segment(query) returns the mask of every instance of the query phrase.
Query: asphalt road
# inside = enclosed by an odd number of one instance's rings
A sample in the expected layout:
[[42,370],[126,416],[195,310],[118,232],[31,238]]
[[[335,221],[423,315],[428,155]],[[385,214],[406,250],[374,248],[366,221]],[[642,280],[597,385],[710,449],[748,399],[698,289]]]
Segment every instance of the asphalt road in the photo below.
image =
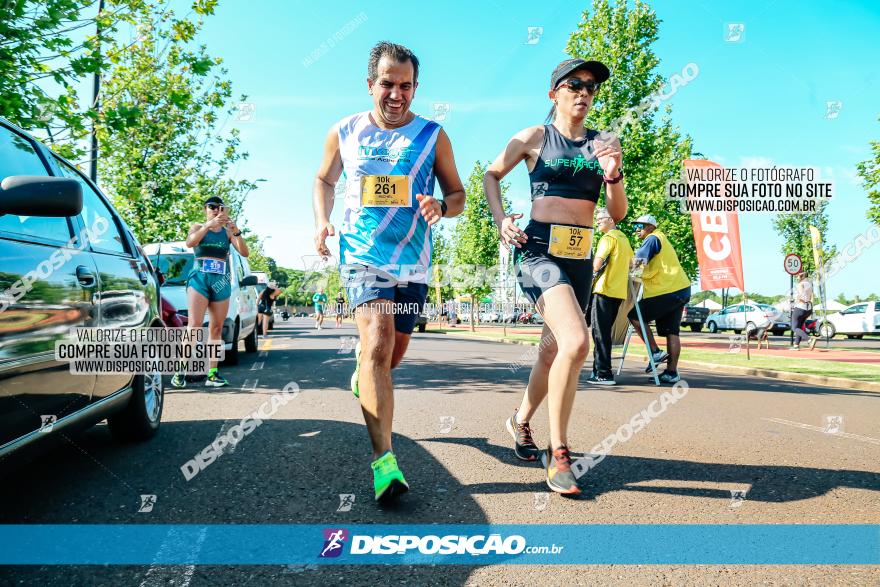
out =
[[[380,509],[372,501],[369,444],[357,402],[347,388],[353,365],[353,325],[316,331],[307,318],[278,323],[259,355],[244,355],[241,365],[225,372],[233,387],[210,391],[200,386],[167,392],[161,433],[148,443],[124,447],[113,442],[103,424],[21,468],[0,487],[0,523],[315,524],[401,523],[608,524],[880,523],[880,394],[698,372],[682,373],[690,388],[687,395],[610,455],[584,478],[585,494],[574,500],[547,494],[540,468],[514,460],[503,422],[518,404],[529,370],[508,368],[533,347],[416,333],[404,364],[396,371],[395,451],[412,489],[397,507]],[[880,569],[860,566],[454,566],[450,567],[354,566],[152,566],[0,567],[0,584],[79,585],[420,585],[843,584],[879,584]],[[625,367],[618,387],[597,389],[581,384],[570,427],[573,451],[586,451],[645,407],[661,393],[642,372],[642,362]],[[290,382],[296,382],[303,392],[209,467],[187,482],[180,470],[181,465]],[[533,419],[538,444],[547,443],[546,408]],[[822,432],[826,415],[843,416],[843,435]],[[157,495],[152,513],[138,513],[141,494]],[[338,512],[341,494],[356,495],[351,511]],[[743,501],[732,500],[732,490],[747,490]]]

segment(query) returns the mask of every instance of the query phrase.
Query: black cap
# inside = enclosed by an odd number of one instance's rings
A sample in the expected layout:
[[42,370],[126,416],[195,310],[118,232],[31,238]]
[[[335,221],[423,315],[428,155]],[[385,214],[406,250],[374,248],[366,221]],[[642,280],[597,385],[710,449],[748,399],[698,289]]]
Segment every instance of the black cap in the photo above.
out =
[[210,196],[204,203],[205,207],[209,204],[225,205],[223,199],[218,196]]
[[597,61],[586,61],[582,59],[569,59],[560,63],[554,70],[551,76],[551,89],[555,90],[561,81],[573,72],[580,69],[584,69],[590,72],[594,76],[596,83],[604,83],[610,76],[610,71],[605,65]]

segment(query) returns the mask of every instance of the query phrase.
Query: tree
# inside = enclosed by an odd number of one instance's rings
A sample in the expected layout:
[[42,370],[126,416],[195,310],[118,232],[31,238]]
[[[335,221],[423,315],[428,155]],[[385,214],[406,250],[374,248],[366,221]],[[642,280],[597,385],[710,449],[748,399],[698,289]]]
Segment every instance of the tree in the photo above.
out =
[[804,270],[809,274],[813,274],[817,269],[815,265],[811,235],[809,229],[811,225],[818,228],[822,236],[822,257],[828,263],[836,254],[836,247],[827,245],[827,230],[828,226],[827,201],[822,201],[817,207],[816,212],[805,214],[778,214],[773,220],[773,227],[784,240],[780,251],[784,254],[796,253],[801,257]]
[[112,66],[105,79],[102,91],[102,107],[98,117],[98,137],[102,144],[99,168],[103,185],[113,198],[114,204],[142,242],[181,240],[193,222],[203,220],[203,201],[210,196],[222,196],[233,216],[239,214],[246,194],[257,186],[255,182],[227,178],[227,172],[233,164],[248,157],[240,148],[237,128],[223,135],[218,128],[222,114],[231,115],[232,88],[219,59],[208,55],[204,46],[191,46],[203,23],[202,18],[213,13],[216,0],[196,0],[193,7],[197,20],[177,19],[173,11],[141,3],[132,17],[140,33],[138,40],[124,51],[114,51],[109,58]]
[[707,290],[705,291],[701,291],[693,294],[689,303],[693,305],[700,303],[708,299],[719,303],[721,302],[721,298],[718,294],[711,290]]
[[872,158],[860,163],[857,165],[858,173],[862,178],[864,186],[868,193],[870,205],[866,213],[867,218],[875,224],[880,225],[880,141],[871,141],[872,154]]
[[438,301],[436,293],[437,289],[434,285],[434,276],[431,277],[429,293],[429,297],[435,304],[439,304],[443,300],[448,300],[454,297],[454,289],[449,283],[443,283],[441,277],[444,271],[451,265],[453,248],[446,234],[447,230],[438,223],[431,228],[433,242],[432,257],[431,262],[434,273],[438,277],[437,281],[440,281],[440,295],[442,299]]
[[698,266],[690,216],[679,211],[677,203],[666,199],[666,182],[680,177],[684,160],[690,156],[692,140],[672,125],[670,105],[664,108],[664,115],[657,120],[659,96],[665,81],[656,70],[659,60],[650,46],[657,40],[660,20],[647,4],[637,0],[629,8],[627,2],[619,2],[613,7],[605,0],[594,0],[592,10],[585,10],[578,28],[569,38],[565,51],[573,57],[602,61],[611,69],[612,75],[595,96],[592,108],[587,117],[587,127],[615,132],[621,140],[629,206],[627,219],[617,224],[636,246],[629,222],[645,212],[657,216],[661,229],[674,245],[683,268],[691,279],[695,277]]
[[103,70],[107,63],[99,47],[109,46],[119,23],[130,21],[132,6],[138,4],[139,0],[108,1],[108,8],[97,15],[95,0],[2,0],[0,4],[0,115],[43,138],[56,151],[69,158],[77,158],[83,153],[82,146],[76,143],[86,135],[88,119],[95,114],[91,108],[81,109],[77,95],[77,85],[89,75]]
[[[477,161],[467,181],[465,210],[455,226],[453,233],[453,248],[452,255],[457,279],[454,285],[456,290],[470,296],[470,328],[474,331],[474,312],[476,301],[492,291],[498,275],[499,237],[483,188],[483,180],[487,166]],[[505,210],[510,209],[510,204],[505,195],[509,186],[503,183],[501,187],[502,200]]]

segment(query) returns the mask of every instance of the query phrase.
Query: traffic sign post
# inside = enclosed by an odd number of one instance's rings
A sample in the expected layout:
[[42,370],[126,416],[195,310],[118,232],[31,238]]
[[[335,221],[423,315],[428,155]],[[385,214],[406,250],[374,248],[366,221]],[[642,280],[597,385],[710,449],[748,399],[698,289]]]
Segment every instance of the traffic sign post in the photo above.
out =
[[793,318],[794,300],[794,275],[800,272],[803,265],[802,260],[800,256],[792,253],[785,256],[784,261],[784,269],[790,276],[790,345],[794,346],[794,332],[795,326]]

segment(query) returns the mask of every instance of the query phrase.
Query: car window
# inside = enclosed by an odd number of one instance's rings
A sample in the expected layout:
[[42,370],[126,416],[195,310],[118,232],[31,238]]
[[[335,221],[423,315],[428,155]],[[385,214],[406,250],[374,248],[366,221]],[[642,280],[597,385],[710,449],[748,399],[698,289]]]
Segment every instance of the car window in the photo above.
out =
[[[48,175],[45,166],[31,143],[19,135],[4,127],[0,127],[0,180],[10,176],[25,175],[44,176]],[[0,231],[12,234],[64,242],[68,241],[71,235],[68,222],[66,218],[48,217],[20,216],[8,214],[0,217]]]
[[244,267],[242,263],[242,257],[237,254],[232,255],[234,258],[235,268],[237,272],[239,284],[245,276],[245,272]]
[[844,314],[862,314],[866,312],[867,308],[867,303],[863,304],[859,304],[851,307],[844,312]]
[[128,254],[126,242],[120,231],[113,214],[108,206],[82,175],[63,161],[59,161],[62,175],[76,180],[81,184],[83,193],[83,208],[81,214],[87,228],[94,233],[91,243],[95,251],[123,254]]
[[154,266],[158,266],[165,278],[165,285],[186,285],[189,274],[192,270],[194,263],[194,254],[162,254],[160,259],[158,255],[152,255],[148,258]]
[[875,302],[874,307],[874,311],[876,312],[880,312],[880,302]]

